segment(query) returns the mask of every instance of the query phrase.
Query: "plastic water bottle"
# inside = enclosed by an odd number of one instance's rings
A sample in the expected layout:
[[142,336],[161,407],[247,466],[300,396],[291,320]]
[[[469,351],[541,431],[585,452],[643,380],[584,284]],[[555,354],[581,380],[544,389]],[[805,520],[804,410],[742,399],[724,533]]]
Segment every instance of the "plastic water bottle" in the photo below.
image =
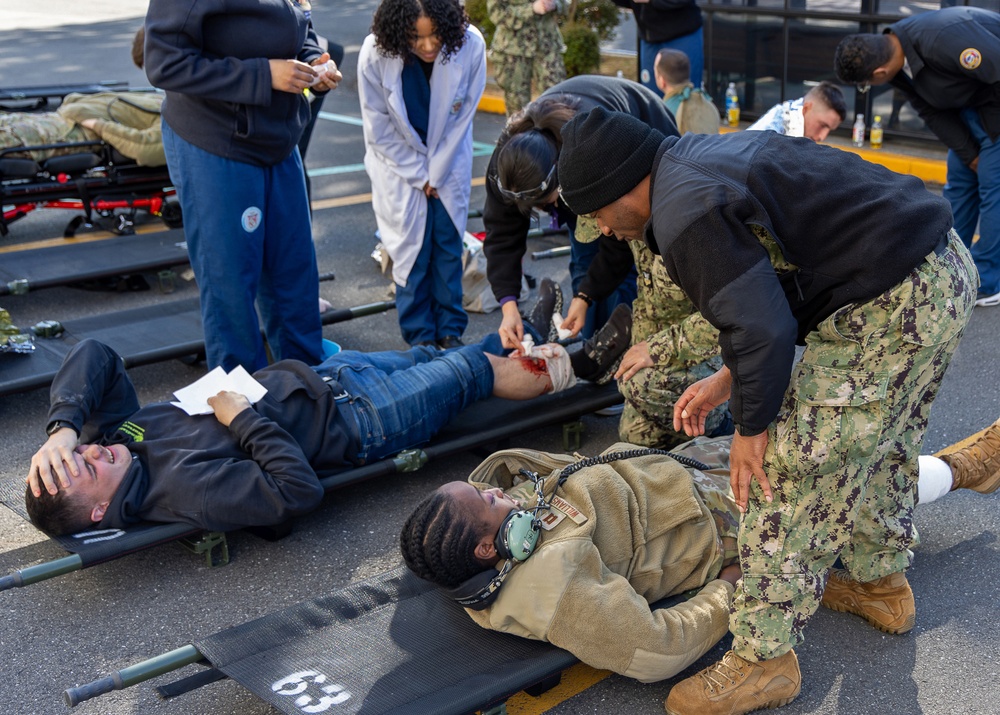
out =
[[883,138],[883,129],[881,123],[881,117],[876,115],[870,130],[870,145],[873,150],[877,150],[882,148]]
[[865,128],[864,115],[860,113],[856,115],[856,120],[853,126],[852,138],[852,142],[855,147],[863,147],[865,136]]
[[740,114],[739,100],[734,81],[730,82],[725,94],[726,116],[727,122],[730,127],[738,127]]

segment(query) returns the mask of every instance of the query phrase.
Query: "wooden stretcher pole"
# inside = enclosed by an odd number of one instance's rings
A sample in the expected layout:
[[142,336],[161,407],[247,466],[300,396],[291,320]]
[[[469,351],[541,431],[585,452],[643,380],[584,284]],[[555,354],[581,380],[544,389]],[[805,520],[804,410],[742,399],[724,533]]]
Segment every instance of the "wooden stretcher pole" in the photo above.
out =
[[8,590],[12,588],[26,586],[78,570],[83,569],[83,561],[79,555],[74,554],[56,560],[18,570],[0,579],[0,591]]
[[187,645],[114,672],[113,674],[84,685],[69,688],[64,691],[64,701],[68,707],[73,707],[84,701],[116,690],[120,690],[202,660],[204,656],[192,645]]

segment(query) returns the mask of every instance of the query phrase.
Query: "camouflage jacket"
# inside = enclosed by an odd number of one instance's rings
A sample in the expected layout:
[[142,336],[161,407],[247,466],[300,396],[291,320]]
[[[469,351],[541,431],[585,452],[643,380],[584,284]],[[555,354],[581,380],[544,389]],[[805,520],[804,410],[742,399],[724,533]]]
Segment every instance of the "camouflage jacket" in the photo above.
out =
[[569,4],[563,0],[557,0],[557,9],[542,16],[533,12],[531,0],[487,0],[489,18],[497,27],[489,50],[501,54],[528,57],[543,56],[554,52],[560,53],[565,49],[558,25],[558,15],[564,13]]

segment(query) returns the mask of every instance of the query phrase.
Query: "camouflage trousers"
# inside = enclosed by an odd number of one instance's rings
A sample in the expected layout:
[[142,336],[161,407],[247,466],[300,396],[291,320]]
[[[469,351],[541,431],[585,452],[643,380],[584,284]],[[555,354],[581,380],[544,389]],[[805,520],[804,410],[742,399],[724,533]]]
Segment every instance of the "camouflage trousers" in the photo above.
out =
[[532,79],[538,94],[566,79],[566,71],[561,51],[554,47],[554,51],[545,55],[529,56],[502,54],[495,51],[491,51],[496,83],[504,91],[505,109],[508,117],[521,109],[532,100]]
[[[673,429],[673,407],[685,389],[695,382],[711,375],[718,371],[723,365],[721,358],[717,356],[696,364],[675,363],[644,368],[627,381],[619,381],[619,389],[625,398],[624,408],[619,423],[619,436],[622,441],[645,446],[668,449],[689,439],[686,435]],[[706,418],[706,434],[711,435],[727,420],[728,408],[728,402],[714,409]]]
[[[23,146],[35,146],[91,140],[96,136],[58,114],[53,112],[41,113],[0,113],[0,149]],[[7,157],[30,157],[36,161],[40,161],[61,154],[80,153],[80,148],[41,150],[30,152],[8,154]]]
[[972,313],[979,280],[969,253],[952,230],[947,249],[931,254],[900,283],[869,302],[844,306],[826,319],[808,336],[803,360],[795,367],[778,416],[769,427],[764,466],[775,498],[769,505],[754,486],[739,532],[740,565],[744,574],[737,587],[730,622],[734,650],[746,659],[759,660],[779,657],[802,641],[805,623],[819,605],[828,569],[839,556],[852,578],[864,582],[907,569],[918,537],[912,519],[918,472],[917,459],[933,401],[952,354]]

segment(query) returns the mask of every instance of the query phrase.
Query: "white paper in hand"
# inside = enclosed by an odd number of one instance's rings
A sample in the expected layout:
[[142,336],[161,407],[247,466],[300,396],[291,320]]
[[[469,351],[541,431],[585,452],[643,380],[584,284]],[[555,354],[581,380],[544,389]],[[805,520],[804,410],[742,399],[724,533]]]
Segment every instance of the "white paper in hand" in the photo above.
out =
[[178,390],[174,394],[178,401],[170,403],[183,410],[189,415],[212,414],[213,410],[206,400],[224,390],[236,392],[245,395],[251,404],[256,403],[267,393],[266,389],[241,366],[237,366],[228,375],[221,367],[217,367],[194,383]]

